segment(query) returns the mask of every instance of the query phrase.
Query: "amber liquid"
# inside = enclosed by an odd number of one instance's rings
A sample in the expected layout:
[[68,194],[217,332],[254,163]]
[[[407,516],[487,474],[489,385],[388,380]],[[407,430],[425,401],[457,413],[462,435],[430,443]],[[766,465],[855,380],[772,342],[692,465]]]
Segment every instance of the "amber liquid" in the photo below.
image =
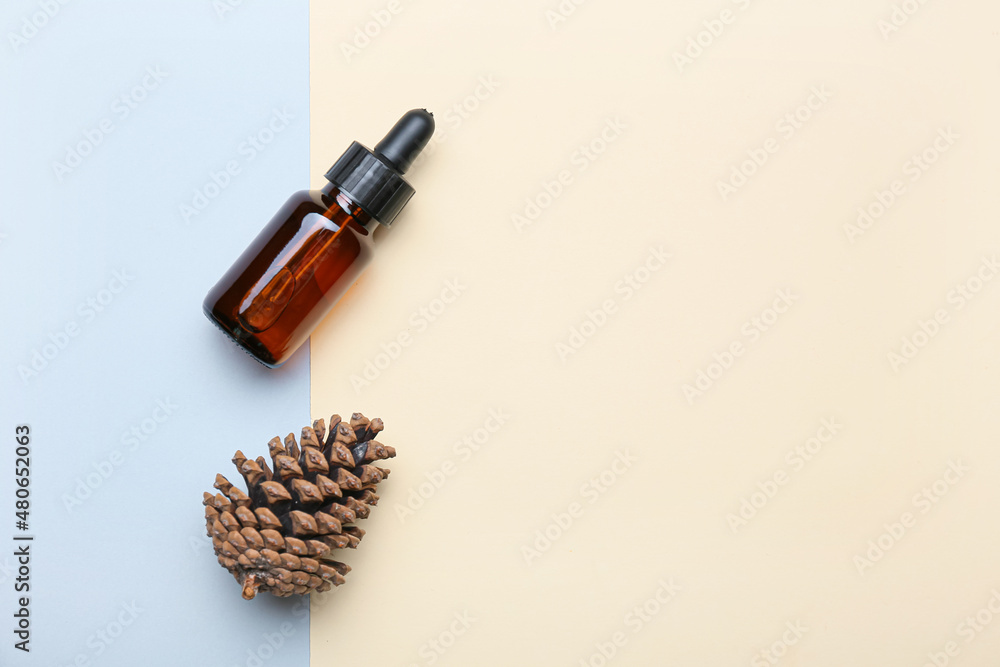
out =
[[291,197],[209,293],[202,305],[206,315],[236,342],[261,363],[273,368],[281,365],[307,340],[311,332],[357,279],[372,258],[374,221],[334,186],[329,185],[322,190],[298,192]]

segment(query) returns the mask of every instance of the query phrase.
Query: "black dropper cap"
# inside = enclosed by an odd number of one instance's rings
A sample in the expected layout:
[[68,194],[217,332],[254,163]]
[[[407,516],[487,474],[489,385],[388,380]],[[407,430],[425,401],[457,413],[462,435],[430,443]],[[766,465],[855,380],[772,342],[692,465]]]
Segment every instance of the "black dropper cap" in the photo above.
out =
[[424,109],[415,109],[405,113],[373,151],[355,141],[328,171],[325,177],[347,195],[373,218],[388,227],[416,191],[401,177],[431,138],[435,127],[433,115]]

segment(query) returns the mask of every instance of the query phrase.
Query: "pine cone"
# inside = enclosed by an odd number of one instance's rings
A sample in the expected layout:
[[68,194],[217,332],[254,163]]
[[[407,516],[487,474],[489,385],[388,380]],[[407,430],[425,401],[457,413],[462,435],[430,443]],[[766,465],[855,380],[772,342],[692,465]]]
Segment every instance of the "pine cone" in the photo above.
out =
[[355,412],[348,425],[337,415],[331,416],[329,434],[322,418],[302,430],[299,444],[291,433],[282,442],[276,437],[268,442],[274,473],[262,455],[252,462],[238,450],[232,460],[247,484],[246,493],[218,474],[214,486],[222,493],[204,495],[206,525],[220,564],[230,571],[243,588],[243,598],[250,600],[261,590],[282,597],[314,591],[322,592],[342,583],[350,567],[333,559],[333,549],[355,548],[365,532],[353,524],[357,518],[366,518],[378,499],[373,489],[391,471],[370,464],[374,461],[394,457],[395,450],[373,439],[384,427],[381,419],[370,420]]

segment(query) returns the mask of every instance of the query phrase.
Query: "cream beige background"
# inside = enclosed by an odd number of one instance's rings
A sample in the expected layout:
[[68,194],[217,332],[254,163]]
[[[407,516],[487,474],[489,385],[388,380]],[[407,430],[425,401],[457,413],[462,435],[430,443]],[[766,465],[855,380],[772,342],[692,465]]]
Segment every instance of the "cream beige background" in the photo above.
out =
[[[418,193],[390,231],[379,233],[375,263],[312,338],[313,415],[359,410],[387,421],[383,441],[399,450],[345,586],[312,602],[312,665],[386,665],[993,665],[1000,648],[1000,555],[997,353],[999,280],[991,280],[1000,243],[998,194],[1000,7],[985,0],[943,3],[891,2],[584,2],[552,27],[557,1],[367,0],[351,3],[314,0],[311,19],[312,185],[353,139],[372,147],[404,110],[425,106],[436,114],[439,132],[430,152],[408,175]],[[768,160],[725,200],[718,188],[751,153],[771,148]],[[895,202],[860,235],[845,229],[898,180]],[[515,223],[530,198],[547,205],[530,225]],[[682,69],[674,58],[700,35],[705,47]],[[596,331],[582,324],[609,299],[614,310]],[[922,346],[907,363],[892,362],[905,337]],[[700,370],[717,377],[691,401],[683,385],[695,385]],[[608,141],[593,162],[578,151],[603,133]],[[658,247],[672,256],[657,271],[642,267]],[[760,505],[743,526],[733,523],[744,500]],[[567,356],[573,327],[594,334]],[[375,35],[355,53],[344,51],[366,27]],[[563,191],[549,201],[544,187],[562,174]],[[461,287],[451,303],[437,301],[452,280]],[[647,280],[629,299],[622,279]],[[802,121],[791,135],[784,117],[798,112]],[[927,151],[926,171],[911,161]],[[817,448],[806,462],[795,449]],[[463,438],[484,443],[474,453]]]

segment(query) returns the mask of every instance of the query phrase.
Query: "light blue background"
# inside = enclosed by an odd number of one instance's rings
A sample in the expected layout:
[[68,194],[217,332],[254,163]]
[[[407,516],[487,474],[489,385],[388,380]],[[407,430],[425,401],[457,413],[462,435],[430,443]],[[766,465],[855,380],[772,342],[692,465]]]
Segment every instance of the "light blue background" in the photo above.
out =
[[[15,51],[8,34],[20,32],[23,19],[41,11],[39,1],[7,0],[0,9],[2,110],[0,252],[0,308],[3,312],[0,447],[0,664],[54,667],[73,664],[114,665],[308,665],[308,612],[267,595],[246,603],[234,579],[216,563],[203,527],[201,492],[212,489],[215,472],[236,476],[230,458],[238,447],[252,457],[266,452],[266,440],[309,423],[308,349],[276,372],[256,364],[221,335],[203,316],[200,303],[208,290],[291,192],[308,186],[308,1],[242,2],[220,17],[211,0],[97,1],[68,0],[34,35]],[[32,427],[32,653],[13,650],[14,427],[22,422]],[[230,160],[237,160],[241,172],[187,225],[178,210]],[[52,165],[106,117],[114,128],[60,183]],[[72,321],[79,330],[36,376],[23,380],[17,371]],[[293,114],[293,119],[253,160],[239,145],[267,125],[275,108]],[[116,451],[121,459],[80,505],[68,511],[63,499]],[[114,100],[141,83],[148,66],[168,74],[126,117]],[[78,308],[89,298],[99,298],[117,269],[135,277],[96,317]],[[116,633],[123,603],[142,610],[110,645],[97,632]],[[140,442],[125,435],[145,424],[148,433]],[[169,416],[156,411],[157,401],[177,405]]]

